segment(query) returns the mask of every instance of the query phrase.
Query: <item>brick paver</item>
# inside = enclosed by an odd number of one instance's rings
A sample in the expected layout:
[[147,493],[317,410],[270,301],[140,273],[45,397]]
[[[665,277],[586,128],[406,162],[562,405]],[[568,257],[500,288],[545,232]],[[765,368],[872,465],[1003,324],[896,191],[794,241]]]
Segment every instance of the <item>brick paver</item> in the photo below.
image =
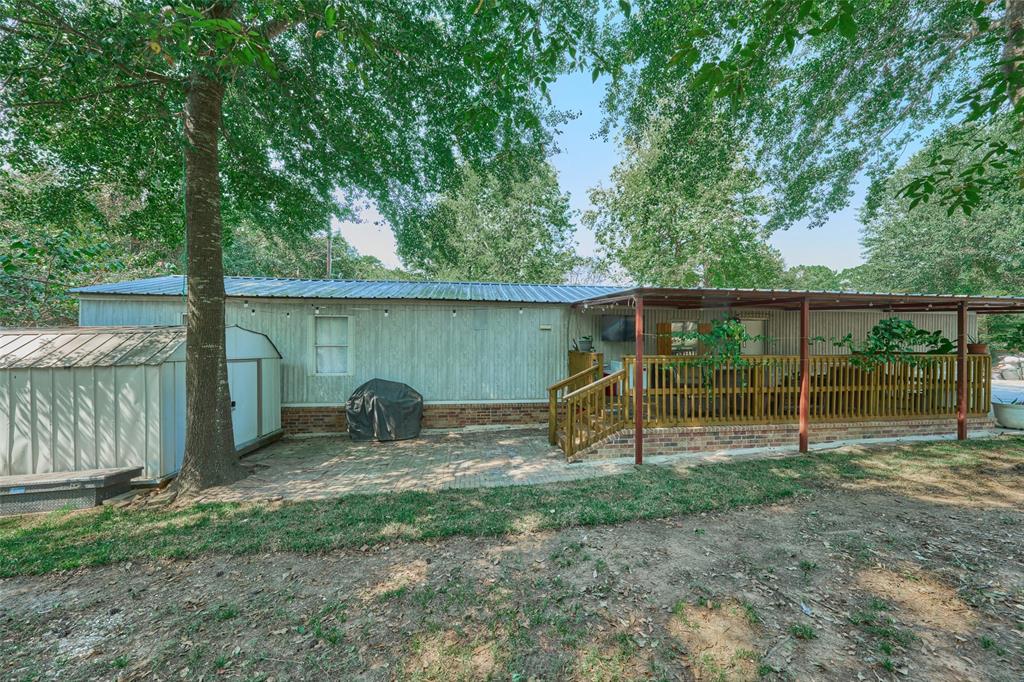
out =
[[425,432],[420,438],[395,442],[353,442],[346,436],[329,436],[310,438],[287,438],[264,448],[242,461],[254,470],[252,475],[231,485],[209,489],[202,495],[201,501],[252,501],[282,499],[325,499],[347,494],[389,491],[490,487],[567,481],[627,471],[631,465],[625,462],[568,464],[560,450],[547,444],[546,428],[524,427],[495,430],[455,430],[448,432]]
[[[518,427],[505,429],[434,431],[412,440],[393,442],[352,442],[346,435],[308,438],[285,438],[244,459],[244,464],[253,469],[253,475],[228,486],[210,488],[202,494],[201,501],[249,501],[326,499],[350,494],[413,490],[435,490],[554,483],[630,472],[633,466],[630,458],[567,463],[561,451],[547,443],[546,428]],[[692,452],[646,457],[646,464],[685,467],[706,463],[798,455],[795,446],[710,452]],[[839,444],[814,446],[815,451]],[[978,432],[973,437],[993,434]]]

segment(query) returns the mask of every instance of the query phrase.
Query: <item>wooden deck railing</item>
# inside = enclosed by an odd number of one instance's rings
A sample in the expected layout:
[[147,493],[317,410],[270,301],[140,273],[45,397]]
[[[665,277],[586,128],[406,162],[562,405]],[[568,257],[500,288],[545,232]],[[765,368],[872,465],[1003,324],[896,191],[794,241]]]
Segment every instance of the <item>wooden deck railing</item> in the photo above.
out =
[[[644,356],[644,418],[651,426],[738,423],[783,423],[798,420],[799,358],[795,356],[748,356],[741,364],[716,367],[703,366],[698,359],[672,356]],[[810,357],[810,419],[820,421],[956,416],[956,355],[918,355],[913,363],[898,362],[879,365],[868,371],[853,364],[849,355]],[[971,354],[968,358],[968,412],[975,415],[988,413],[991,397],[990,356]],[[632,392],[634,357],[628,356],[623,360],[628,372],[627,390]]]
[[[795,356],[747,356],[740,364],[712,367],[702,364],[698,358],[674,356],[644,356],[643,410],[646,427],[755,423],[790,423],[798,420],[799,386],[799,358]],[[952,417],[956,414],[956,355],[921,355],[912,363],[887,363],[868,370],[855,366],[848,355],[810,357],[810,417],[812,421],[854,421],[859,420]],[[558,392],[580,380],[585,371],[550,387],[549,439],[562,447],[568,457],[633,422],[634,356],[625,356],[623,370],[558,396]],[[991,397],[991,358],[986,355],[971,355],[967,357],[968,413],[974,416],[988,413]]]

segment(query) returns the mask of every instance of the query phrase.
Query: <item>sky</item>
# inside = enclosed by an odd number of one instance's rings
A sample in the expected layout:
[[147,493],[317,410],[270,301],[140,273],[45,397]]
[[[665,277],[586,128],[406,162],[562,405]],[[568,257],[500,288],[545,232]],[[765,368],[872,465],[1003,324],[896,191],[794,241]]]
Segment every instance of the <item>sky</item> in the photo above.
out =
[[[588,189],[607,182],[613,168],[619,160],[619,152],[614,140],[604,140],[596,136],[602,120],[601,101],[605,82],[592,83],[589,74],[576,73],[562,76],[551,88],[552,101],[557,108],[578,113],[578,117],[564,126],[557,142],[562,151],[550,160],[558,172],[561,188],[570,194],[572,207],[581,213],[590,207]],[[834,269],[848,268],[863,263],[859,242],[859,224],[856,216],[858,207],[863,200],[865,187],[861,186],[856,191],[850,207],[833,215],[826,224],[813,230],[797,226],[773,235],[769,240],[782,254],[788,266],[824,264]],[[395,252],[395,241],[389,227],[379,224],[379,216],[369,213],[359,223],[340,223],[340,234],[362,254],[375,256],[391,267],[399,266],[400,262]],[[578,254],[585,256],[595,255],[594,235],[580,224],[576,236]]]

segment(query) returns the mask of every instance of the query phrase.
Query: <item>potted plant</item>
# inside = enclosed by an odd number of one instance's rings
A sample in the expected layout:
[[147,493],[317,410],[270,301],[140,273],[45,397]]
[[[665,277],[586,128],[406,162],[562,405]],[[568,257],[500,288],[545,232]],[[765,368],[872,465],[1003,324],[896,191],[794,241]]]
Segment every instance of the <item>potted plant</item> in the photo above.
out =
[[992,405],[995,418],[1000,426],[1011,429],[1024,430],[1024,402],[1020,399],[1015,399],[1011,401],[1001,401],[997,399]]
[[862,369],[869,371],[878,366],[883,366],[889,363],[902,362],[915,366],[921,365],[922,360],[921,356],[951,354],[955,348],[954,344],[937,330],[931,332],[918,328],[912,321],[894,317],[890,317],[879,321],[869,332],[864,342],[858,344],[853,341],[852,334],[848,334],[841,339],[833,339],[833,344],[838,347],[847,349],[851,355],[851,364]]
[[593,349],[593,337],[588,335],[589,336],[583,336],[578,339],[577,344],[578,350],[582,352],[591,352]]
[[967,350],[968,354],[985,355],[989,354],[989,347],[988,343],[980,342],[977,337],[969,335],[968,337]]

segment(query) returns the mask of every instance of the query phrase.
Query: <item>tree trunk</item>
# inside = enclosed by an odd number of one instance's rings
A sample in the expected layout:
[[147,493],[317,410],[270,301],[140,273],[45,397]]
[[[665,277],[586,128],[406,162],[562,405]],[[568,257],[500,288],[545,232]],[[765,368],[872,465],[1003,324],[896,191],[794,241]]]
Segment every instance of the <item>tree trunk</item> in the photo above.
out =
[[1024,58],[1024,0],[1007,0],[1005,18],[1007,37],[1001,57],[1004,63],[1003,68],[1009,82],[1007,94],[1010,101],[1014,106],[1018,106],[1024,94],[1024,87],[1020,82],[1015,82],[1013,78],[1021,78],[1021,71],[1024,71],[1024,64],[1021,63]]
[[225,294],[223,276],[218,144],[223,96],[223,84],[204,76],[197,76],[192,81],[185,109],[185,153],[187,260],[186,431],[184,461],[176,482],[178,492],[188,495],[204,488],[237,480],[243,475],[234,447],[225,344]]

